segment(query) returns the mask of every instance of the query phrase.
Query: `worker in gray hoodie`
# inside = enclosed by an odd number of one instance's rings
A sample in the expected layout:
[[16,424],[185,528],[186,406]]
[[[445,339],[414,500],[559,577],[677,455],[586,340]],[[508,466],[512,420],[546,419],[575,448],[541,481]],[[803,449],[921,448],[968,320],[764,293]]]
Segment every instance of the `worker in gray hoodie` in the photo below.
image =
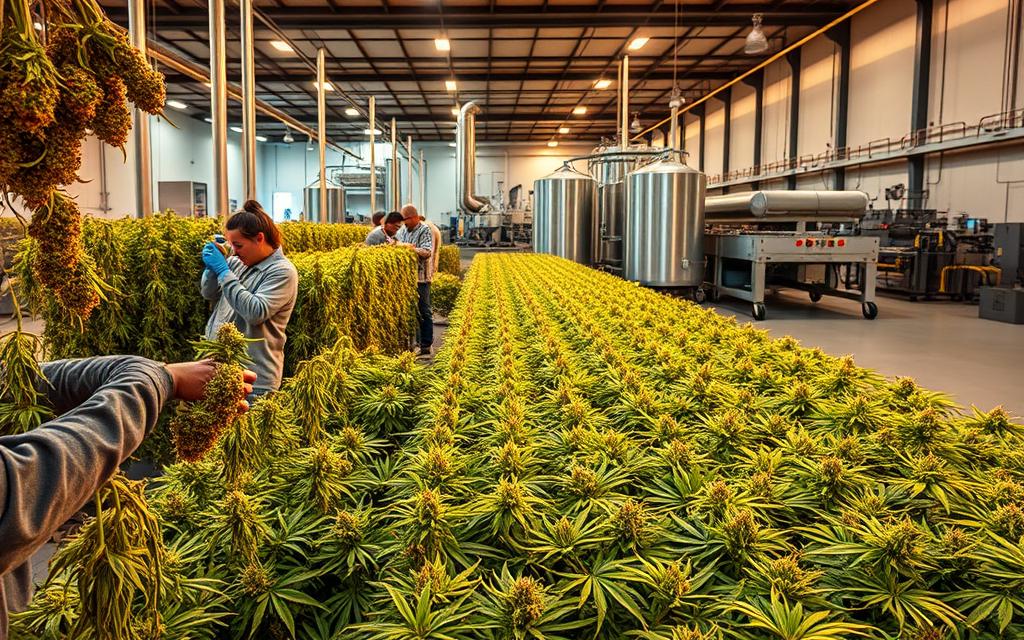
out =
[[[79,511],[100,487],[134,451],[153,428],[164,405],[171,398],[189,401],[200,399],[216,368],[212,361],[165,364],[134,356],[110,356],[42,363],[41,368],[45,379],[36,384],[57,417],[26,433],[0,437],[0,640],[7,639],[8,611],[24,610],[32,595],[31,557],[72,516]],[[248,371],[243,375],[246,394],[250,393],[257,374]]]

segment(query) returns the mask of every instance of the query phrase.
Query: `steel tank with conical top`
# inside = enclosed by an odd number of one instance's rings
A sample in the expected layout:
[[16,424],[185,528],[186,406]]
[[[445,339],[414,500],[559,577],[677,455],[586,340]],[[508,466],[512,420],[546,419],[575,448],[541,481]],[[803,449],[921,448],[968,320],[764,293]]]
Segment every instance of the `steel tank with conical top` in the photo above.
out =
[[594,179],[580,172],[565,164],[553,173],[534,181],[533,241],[534,252],[559,256],[583,264],[592,264],[596,237],[593,216]]
[[626,177],[626,209],[623,245],[623,278],[653,287],[701,287],[704,277],[704,203],[707,179],[704,174],[687,166],[676,153],[635,170]]

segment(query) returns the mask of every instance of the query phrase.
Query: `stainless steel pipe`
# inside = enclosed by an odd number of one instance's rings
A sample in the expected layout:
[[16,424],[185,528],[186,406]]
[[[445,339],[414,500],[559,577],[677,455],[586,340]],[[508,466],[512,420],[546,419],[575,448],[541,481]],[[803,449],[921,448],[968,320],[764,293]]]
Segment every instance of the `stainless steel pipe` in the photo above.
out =
[[[136,197],[137,217],[150,217],[153,213],[152,190],[152,172],[150,126],[149,114],[135,107],[133,111],[134,121],[134,135],[136,182]],[[147,55],[147,48],[145,0],[131,0],[129,4],[129,27],[131,44],[141,52],[145,59]]]
[[477,213],[486,211],[490,204],[488,199],[475,193],[475,168],[476,154],[475,131],[475,115],[482,110],[473,102],[468,102],[462,106],[458,117],[456,137],[456,174],[457,206],[468,213]]
[[376,128],[375,96],[369,98],[369,151],[370,173],[370,214],[376,213],[377,178],[376,173],[375,135]]
[[707,221],[752,220],[757,221],[799,219],[810,220],[831,219],[858,220],[864,216],[868,203],[867,195],[858,191],[800,191],[774,190],[770,191],[757,191],[708,197],[705,201],[705,213]]
[[211,0],[209,4],[210,66],[212,136],[213,150],[213,196],[210,200],[215,216],[226,217],[230,214],[229,205],[227,156],[227,74],[226,69],[225,0]]
[[240,0],[241,67],[242,109],[243,185],[245,200],[257,198],[256,165],[256,122],[255,99],[255,63],[253,17],[253,0]]
[[391,118],[391,168],[389,184],[391,193],[391,211],[396,211],[400,210],[401,204],[401,196],[400,191],[401,187],[398,162],[398,148],[397,127],[396,118]]
[[319,203],[320,209],[320,221],[325,224],[328,220],[327,198],[326,153],[326,63],[325,59],[326,51],[322,46],[317,53],[317,91],[318,141],[318,151],[320,178]]
[[621,124],[621,148],[625,149],[628,148],[630,139],[629,136],[629,55],[624,55],[622,62],[622,101]]

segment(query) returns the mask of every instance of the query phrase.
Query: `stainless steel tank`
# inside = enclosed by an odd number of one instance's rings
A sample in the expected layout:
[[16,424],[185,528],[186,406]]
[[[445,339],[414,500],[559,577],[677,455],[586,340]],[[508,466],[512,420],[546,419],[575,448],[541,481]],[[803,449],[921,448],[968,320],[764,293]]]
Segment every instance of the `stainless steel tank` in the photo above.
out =
[[589,169],[596,182],[596,188],[594,210],[594,222],[596,229],[595,262],[617,267],[621,265],[622,255],[622,242],[626,205],[626,175],[637,166],[639,160],[637,156],[623,155],[619,147],[610,147],[601,151],[599,156],[590,160]]
[[532,230],[534,251],[559,256],[583,264],[592,264],[596,237],[593,215],[594,179],[564,164],[559,170],[534,182],[534,205]]
[[649,286],[666,287],[696,287],[702,284],[704,276],[704,205],[707,177],[673,158],[645,165],[626,176],[627,202],[623,247],[623,278]]
[[[346,194],[343,187],[328,184],[327,191],[327,222],[332,223],[345,223],[346,201]],[[319,186],[308,186],[303,189],[305,221],[320,222],[319,201]]]

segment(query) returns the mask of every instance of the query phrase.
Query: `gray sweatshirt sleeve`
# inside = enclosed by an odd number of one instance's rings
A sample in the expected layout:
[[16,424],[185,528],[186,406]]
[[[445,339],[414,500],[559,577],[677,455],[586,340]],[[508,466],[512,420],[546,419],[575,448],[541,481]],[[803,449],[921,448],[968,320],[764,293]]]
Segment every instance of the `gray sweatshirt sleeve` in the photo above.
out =
[[202,274],[200,290],[202,297],[207,300],[215,302],[220,298],[221,290],[215,274],[210,269],[204,269]]
[[294,300],[297,294],[298,274],[294,268],[289,265],[272,271],[260,286],[260,291],[253,293],[247,289],[233,272],[226,274],[220,281],[222,294],[235,312],[251,326],[265,323],[283,307]]
[[41,367],[50,384],[46,392],[59,416],[26,434],[0,437],[0,576],[25,562],[53,533],[57,528],[84,505],[101,485],[136,448],[155,425],[161,409],[172,393],[172,379],[161,364],[137,356],[111,356],[47,363]]

